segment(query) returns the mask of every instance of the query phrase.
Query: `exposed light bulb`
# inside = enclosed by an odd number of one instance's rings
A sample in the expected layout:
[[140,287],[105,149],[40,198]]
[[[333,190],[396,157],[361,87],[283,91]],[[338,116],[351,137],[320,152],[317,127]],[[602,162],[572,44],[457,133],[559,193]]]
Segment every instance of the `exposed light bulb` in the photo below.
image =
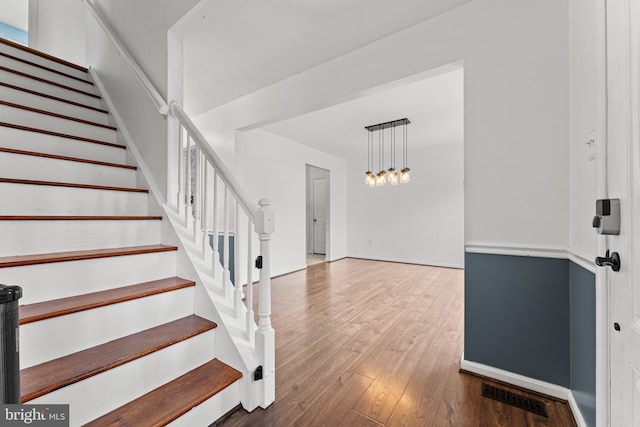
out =
[[401,170],[401,177],[400,181],[404,184],[409,182],[410,180],[410,170],[408,167]]
[[398,184],[398,175],[394,168],[392,167],[393,168],[389,168],[388,175],[389,179],[389,183],[394,186]]

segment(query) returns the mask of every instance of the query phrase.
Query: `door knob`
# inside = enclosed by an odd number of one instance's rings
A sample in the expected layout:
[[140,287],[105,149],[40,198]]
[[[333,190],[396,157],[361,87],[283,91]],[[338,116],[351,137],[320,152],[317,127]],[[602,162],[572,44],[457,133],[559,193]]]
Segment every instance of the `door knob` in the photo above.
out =
[[614,272],[620,271],[621,263],[619,255],[617,252],[612,252],[610,256],[610,253],[608,249],[604,257],[596,257],[596,265],[601,266],[610,266]]

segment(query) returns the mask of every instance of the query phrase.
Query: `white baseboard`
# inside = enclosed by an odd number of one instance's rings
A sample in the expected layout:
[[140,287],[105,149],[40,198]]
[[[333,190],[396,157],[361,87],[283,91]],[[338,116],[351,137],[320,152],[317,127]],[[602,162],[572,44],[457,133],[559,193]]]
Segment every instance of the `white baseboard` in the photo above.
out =
[[461,369],[510,384],[553,397],[564,400],[568,400],[569,389],[550,383],[538,380],[518,374],[475,362],[465,360],[463,355],[461,362]]
[[465,360],[463,353],[460,368],[463,370],[519,387],[532,391],[567,401],[575,419],[578,427],[587,427],[583,417],[571,390],[554,384],[542,381],[476,362]]

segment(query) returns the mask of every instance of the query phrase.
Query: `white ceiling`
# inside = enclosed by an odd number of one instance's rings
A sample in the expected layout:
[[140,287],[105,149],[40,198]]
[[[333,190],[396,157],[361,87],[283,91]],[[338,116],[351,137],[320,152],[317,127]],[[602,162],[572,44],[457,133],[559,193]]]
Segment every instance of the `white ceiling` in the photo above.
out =
[[7,24],[24,31],[28,31],[28,0],[2,0],[2,5],[0,9],[0,22]]
[[172,29],[183,37],[185,64],[185,106],[190,115],[197,116],[220,105],[284,79],[466,3],[470,0],[325,0],[204,0]]
[[[278,135],[342,158],[366,158],[367,136],[366,126],[407,117],[412,122],[408,126],[409,151],[432,146],[463,143],[463,69],[459,69],[392,89],[303,115],[267,126],[264,129]],[[385,142],[389,142],[390,130],[386,130]],[[399,130],[396,138],[402,137]]]

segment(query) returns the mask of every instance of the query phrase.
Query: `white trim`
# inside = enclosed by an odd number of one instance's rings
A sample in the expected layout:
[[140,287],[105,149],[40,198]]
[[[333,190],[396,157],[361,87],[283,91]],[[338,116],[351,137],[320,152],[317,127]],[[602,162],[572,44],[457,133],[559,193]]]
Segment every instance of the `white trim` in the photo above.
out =
[[463,370],[497,380],[556,398],[564,400],[568,400],[570,390],[560,386],[521,375],[479,363],[465,360],[463,353],[460,368]]
[[587,427],[586,422],[571,390],[569,390],[568,403],[575,420],[578,427]]
[[568,259],[567,249],[563,248],[543,247],[528,247],[512,245],[492,244],[470,243],[465,245],[465,252],[470,253],[492,254],[518,256],[537,257],[563,259]]
[[465,360],[463,352],[461,360],[460,369],[509,384],[525,389],[567,401],[578,427],[588,427],[571,390],[554,384],[542,381],[479,363]]
[[165,116],[168,114],[169,106],[152,83],[124,45],[119,39],[102,13],[92,0],[86,0],[86,4],[92,15],[129,66],[140,83],[156,107],[159,113]]
[[149,189],[158,201],[162,204],[167,203],[162,194],[142,156],[133,139],[129,133],[124,123],[106,89],[99,77],[96,71],[93,67],[89,67],[89,72],[102,98],[106,104],[110,114],[112,114],[117,126],[118,130],[122,135],[130,152],[133,156],[142,174],[147,182]]
[[596,274],[596,268],[595,261],[589,259],[582,255],[576,253],[568,249],[568,259],[576,264],[593,273]]

